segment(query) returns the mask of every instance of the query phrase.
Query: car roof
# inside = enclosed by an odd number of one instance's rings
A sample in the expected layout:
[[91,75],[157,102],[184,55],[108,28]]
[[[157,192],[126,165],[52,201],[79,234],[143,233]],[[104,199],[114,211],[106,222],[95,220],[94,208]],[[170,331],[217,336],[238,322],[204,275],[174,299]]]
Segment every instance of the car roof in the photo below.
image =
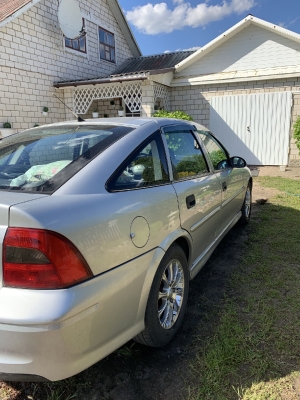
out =
[[[124,126],[128,126],[137,128],[141,126],[149,123],[154,122],[160,127],[167,125],[171,125],[174,123],[179,124],[177,123],[183,124],[194,125],[193,121],[189,121],[176,119],[172,118],[150,117],[119,117],[115,118],[99,118],[87,119],[82,122],[75,120],[60,122],[48,125],[49,126],[78,125],[100,125],[98,124],[109,125],[114,124]],[[204,126],[203,129],[207,129]],[[199,126],[199,124],[195,124]]]

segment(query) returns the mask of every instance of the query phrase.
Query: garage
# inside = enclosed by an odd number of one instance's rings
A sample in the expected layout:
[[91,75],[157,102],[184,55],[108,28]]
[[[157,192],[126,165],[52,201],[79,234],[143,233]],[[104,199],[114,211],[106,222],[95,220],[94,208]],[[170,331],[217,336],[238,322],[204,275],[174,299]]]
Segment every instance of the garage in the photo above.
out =
[[216,96],[211,98],[210,105],[210,128],[224,144],[232,155],[238,155],[242,157],[251,165],[288,165],[292,101],[292,92],[276,92],[274,93],[223,96]]

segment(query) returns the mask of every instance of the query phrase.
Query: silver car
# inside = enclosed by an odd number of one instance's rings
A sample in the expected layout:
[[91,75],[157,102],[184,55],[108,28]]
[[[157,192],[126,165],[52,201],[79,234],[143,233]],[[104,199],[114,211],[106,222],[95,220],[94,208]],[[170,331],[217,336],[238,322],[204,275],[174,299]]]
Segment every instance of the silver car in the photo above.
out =
[[27,130],[2,140],[0,144],[0,232],[2,259],[0,282],[0,380],[56,381],[69,377],[87,368],[112,352],[132,338],[140,343],[151,346],[164,346],[173,338],[182,323],[188,298],[189,282],[199,271],[223,237],[238,221],[245,225],[250,220],[252,179],[244,160],[239,157],[231,157],[218,140],[204,127],[193,122],[156,118],[118,118],[59,123]]

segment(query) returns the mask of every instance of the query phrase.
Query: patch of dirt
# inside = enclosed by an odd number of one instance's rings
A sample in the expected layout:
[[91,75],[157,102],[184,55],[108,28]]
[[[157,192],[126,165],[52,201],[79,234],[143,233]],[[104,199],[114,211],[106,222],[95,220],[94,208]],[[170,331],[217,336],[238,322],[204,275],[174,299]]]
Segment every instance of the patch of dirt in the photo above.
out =
[[[239,264],[245,250],[245,244],[251,230],[251,223],[245,227],[236,227],[229,232],[219,245],[205,266],[190,284],[188,306],[183,325],[175,338],[168,346],[161,348],[149,348],[131,341],[124,346],[76,377],[77,386],[75,385],[73,393],[78,390],[74,399],[103,400],[169,400],[180,400],[188,398],[187,390],[197,379],[197,373],[192,371],[190,367],[191,362],[196,356],[197,349],[204,345],[213,333],[218,320],[219,311],[222,310],[224,296],[232,295],[227,288],[227,284],[233,272],[239,268]],[[19,390],[19,395],[12,397],[1,397],[2,399],[35,400],[46,400],[46,390],[42,384],[10,383],[7,388]],[[273,189],[259,187],[258,183],[254,178],[253,201],[253,219],[257,218],[258,209],[263,206],[257,204],[255,200],[261,198],[270,198],[278,192]],[[63,400],[67,399],[67,395],[63,395],[58,399]],[[296,170],[294,179],[298,179]]]

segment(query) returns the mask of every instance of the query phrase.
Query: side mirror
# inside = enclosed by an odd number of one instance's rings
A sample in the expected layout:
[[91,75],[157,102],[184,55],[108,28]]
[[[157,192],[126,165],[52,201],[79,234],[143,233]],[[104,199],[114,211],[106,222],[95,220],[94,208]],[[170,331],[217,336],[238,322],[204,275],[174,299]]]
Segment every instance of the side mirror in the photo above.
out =
[[220,170],[225,169],[230,167],[230,165],[227,159],[226,160],[222,160],[217,163],[219,164],[217,164],[215,169],[218,170]]
[[247,165],[246,161],[243,158],[235,156],[230,158],[231,166],[234,168],[243,168],[247,166]]

